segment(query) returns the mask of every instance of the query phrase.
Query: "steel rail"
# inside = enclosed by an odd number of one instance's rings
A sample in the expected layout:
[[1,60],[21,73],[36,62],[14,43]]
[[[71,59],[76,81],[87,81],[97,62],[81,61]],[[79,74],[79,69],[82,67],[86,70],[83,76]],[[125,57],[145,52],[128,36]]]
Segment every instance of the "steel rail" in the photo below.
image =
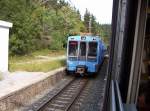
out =
[[35,110],[38,111],[39,111],[48,104],[48,102],[55,98],[57,96],[61,93],[72,83],[76,80],[75,78],[69,82],[64,88],[59,91],[49,99],[47,101],[46,100],[44,104],[39,107],[37,107],[39,108]]
[[[84,78],[78,80],[80,80],[80,83],[78,87],[75,88],[78,88],[73,90],[75,90],[75,94],[72,95],[72,99],[71,97],[69,101],[68,99],[68,104],[64,105],[64,109],[62,110],[67,111],[68,111],[79,96],[80,95],[82,91],[85,87],[88,81],[88,79],[82,79]],[[40,107],[35,111],[43,111],[43,109],[51,105],[52,102],[58,99],[57,97],[61,96],[60,97],[62,96],[60,95],[72,87],[69,87],[74,84],[76,82],[77,82],[78,79],[74,79],[70,82],[62,89],[56,94],[48,100]],[[69,94],[68,96],[70,96]]]
[[64,111],[69,111],[71,107],[75,102],[80,95],[87,84],[88,80],[86,79],[84,83],[80,89],[78,91],[68,106]]

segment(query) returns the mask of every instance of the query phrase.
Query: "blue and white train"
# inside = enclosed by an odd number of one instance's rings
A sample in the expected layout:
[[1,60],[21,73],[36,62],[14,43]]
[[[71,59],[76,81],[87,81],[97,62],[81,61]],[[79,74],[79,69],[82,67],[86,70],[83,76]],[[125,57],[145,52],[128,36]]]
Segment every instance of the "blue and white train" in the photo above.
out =
[[104,53],[106,50],[106,48],[103,42],[99,36],[70,36],[68,37],[67,46],[67,72],[69,73],[73,72],[73,74],[87,74],[89,75],[98,72],[98,70],[102,63],[104,58]]

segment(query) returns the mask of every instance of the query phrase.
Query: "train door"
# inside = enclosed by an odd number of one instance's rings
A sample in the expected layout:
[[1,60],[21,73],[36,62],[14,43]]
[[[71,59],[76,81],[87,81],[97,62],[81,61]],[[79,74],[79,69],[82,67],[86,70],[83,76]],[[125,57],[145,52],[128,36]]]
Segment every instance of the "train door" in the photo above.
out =
[[87,53],[86,55],[87,49],[87,43],[85,41],[81,41],[79,47],[79,64],[82,65],[86,65],[86,57]]
[[85,41],[81,41],[80,43],[79,41],[79,50],[78,48],[79,52],[78,61],[77,60],[78,64],[76,68],[76,73],[83,74],[87,71],[86,61],[86,57],[87,53],[86,55],[87,50],[86,52],[87,48],[87,45]]
[[144,40],[143,50],[142,55],[141,66],[140,71],[141,69],[140,74],[139,83],[139,87],[138,91],[139,91],[137,99],[137,105],[139,109],[139,111],[150,111],[150,0],[149,0],[149,4],[147,10],[147,15],[146,28]]

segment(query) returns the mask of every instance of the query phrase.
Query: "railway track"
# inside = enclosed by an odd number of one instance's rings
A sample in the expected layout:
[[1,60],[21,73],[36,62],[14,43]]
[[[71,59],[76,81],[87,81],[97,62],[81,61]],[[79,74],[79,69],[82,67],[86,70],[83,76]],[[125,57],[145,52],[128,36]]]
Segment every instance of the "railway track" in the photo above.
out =
[[77,78],[72,80],[71,81],[62,88],[61,88],[56,91],[55,91],[51,94],[46,94],[48,95],[44,97],[43,101],[39,101],[39,103],[35,104],[31,107],[24,111],[68,111],[72,109],[78,100],[81,95],[82,92],[84,92],[84,88],[85,88],[88,81],[88,79],[86,78]]

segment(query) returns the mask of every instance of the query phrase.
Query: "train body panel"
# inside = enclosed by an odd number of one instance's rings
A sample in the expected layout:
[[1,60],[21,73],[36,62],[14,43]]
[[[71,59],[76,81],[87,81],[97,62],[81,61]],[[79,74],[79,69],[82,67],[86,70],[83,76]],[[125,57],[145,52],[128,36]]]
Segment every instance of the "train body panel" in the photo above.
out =
[[67,49],[67,69],[68,71],[82,74],[87,72],[90,73],[94,73],[98,71],[99,67],[102,63],[104,58],[104,45],[100,37],[96,36],[70,36],[69,38],[68,36]]

